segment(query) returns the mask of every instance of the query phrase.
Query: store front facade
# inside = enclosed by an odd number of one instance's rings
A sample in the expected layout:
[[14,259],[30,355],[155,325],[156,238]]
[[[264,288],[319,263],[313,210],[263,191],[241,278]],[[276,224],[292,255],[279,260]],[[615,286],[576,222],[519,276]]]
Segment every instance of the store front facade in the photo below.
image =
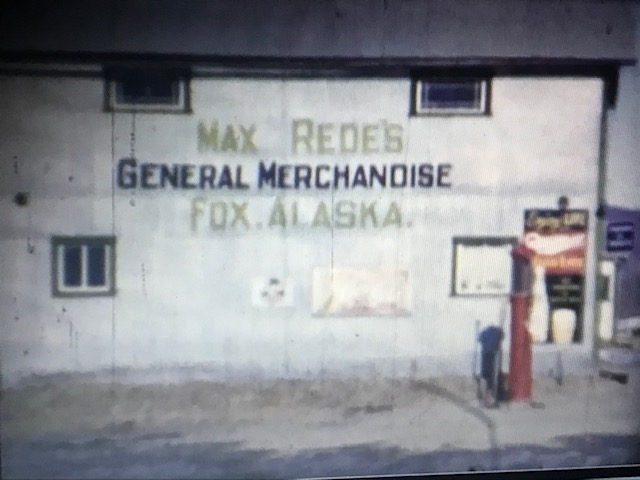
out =
[[2,193],[5,203],[1,242],[7,276],[0,290],[6,318],[2,327],[2,370],[8,381],[35,373],[186,366],[205,366],[226,375],[247,373],[274,376],[360,375],[469,374],[478,326],[499,325],[508,332],[512,269],[511,249],[524,234],[550,227],[562,196],[580,223],[581,248],[570,285],[578,285],[575,334],[560,346],[550,334],[534,347],[534,367],[542,371],[557,350],[587,360],[593,351],[596,268],[596,218],[605,81],[600,76],[543,74],[445,76],[435,71],[427,75],[348,77],[279,78],[172,74],[160,80],[139,71],[133,76],[4,75],[0,80],[5,95],[1,123],[7,139],[0,147],[3,156]]

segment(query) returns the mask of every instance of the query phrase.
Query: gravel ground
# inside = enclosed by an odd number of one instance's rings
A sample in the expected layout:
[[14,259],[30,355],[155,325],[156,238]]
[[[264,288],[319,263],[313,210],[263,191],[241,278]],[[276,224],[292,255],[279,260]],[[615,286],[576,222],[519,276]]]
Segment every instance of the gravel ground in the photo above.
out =
[[480,407],[475,397],[475,385],[470,379],[454,378],[424,379],[285,380],[137,385],[80,382],[75,379],[4,389],[1,408],[3,478],[136,478],[153,477],[176,478],[271,478],[327,476],[589,466],[640,463],[640,375],[633,371],[626,385],[595,377],[567,377],[560,386],[551,379],[537,379],[534,385],[535,408],[525,403],[513,403],[489,410]]

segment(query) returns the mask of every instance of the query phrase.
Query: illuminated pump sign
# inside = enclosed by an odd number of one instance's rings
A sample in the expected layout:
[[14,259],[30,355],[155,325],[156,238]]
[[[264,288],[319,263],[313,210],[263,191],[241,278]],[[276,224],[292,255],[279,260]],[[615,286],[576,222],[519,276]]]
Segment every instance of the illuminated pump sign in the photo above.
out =
[[538,301],[543,302],[547,313],[539,319],[538,340],[559,341],[560,319],[565,317],[573,319],[574,325],[568,329],[568,341],[582,341],[583,329],[583,311],[585,263],[587,242],[588,212],[584,210],[556,210],[536,209],[525,211],[524,246],[528,249],[531,263],[539,277],[540,292],[533,285],[533,295],[538,297]]
[[582,274],[585,266],[585,258],[588,212],[584,210],[525,210],[524,245],[533,252],[532,265],[544,267],[546,273],[573,273]]

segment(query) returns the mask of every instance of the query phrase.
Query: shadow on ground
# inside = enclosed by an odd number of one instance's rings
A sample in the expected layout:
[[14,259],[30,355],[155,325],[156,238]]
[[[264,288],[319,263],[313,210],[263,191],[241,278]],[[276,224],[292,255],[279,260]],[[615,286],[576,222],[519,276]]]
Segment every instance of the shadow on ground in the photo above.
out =
[[2,446],[2,478],[278,478],[330,476],[399,474],[490,470],[496,454],[499,469],[560,468],[640,463],[640,436],[606,435],[573,436],[558,438],[556,449],[534,445],[518,445],[498,448],[494,453],[468,450],[440,450],[416,454],[402,449],[371,444],[349,446],[344,448],[308,450],[282,456],[268,450],[251,450],[236,442],[180,443],[179,434],[171,432],[133,436],[104,437],[80,442],[67,441],[5,442]]

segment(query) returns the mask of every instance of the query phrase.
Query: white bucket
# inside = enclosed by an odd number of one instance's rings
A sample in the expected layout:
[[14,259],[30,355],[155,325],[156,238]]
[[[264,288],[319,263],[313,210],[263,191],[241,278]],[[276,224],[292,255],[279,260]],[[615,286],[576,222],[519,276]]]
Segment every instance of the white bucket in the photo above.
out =
[[573,337],[576,325],[576,314],[574,310],[564,308],[562,309],[556,309],[552,311],[551,320],[552,336],[554,343],[561,344],[568,344],[572,342]]

